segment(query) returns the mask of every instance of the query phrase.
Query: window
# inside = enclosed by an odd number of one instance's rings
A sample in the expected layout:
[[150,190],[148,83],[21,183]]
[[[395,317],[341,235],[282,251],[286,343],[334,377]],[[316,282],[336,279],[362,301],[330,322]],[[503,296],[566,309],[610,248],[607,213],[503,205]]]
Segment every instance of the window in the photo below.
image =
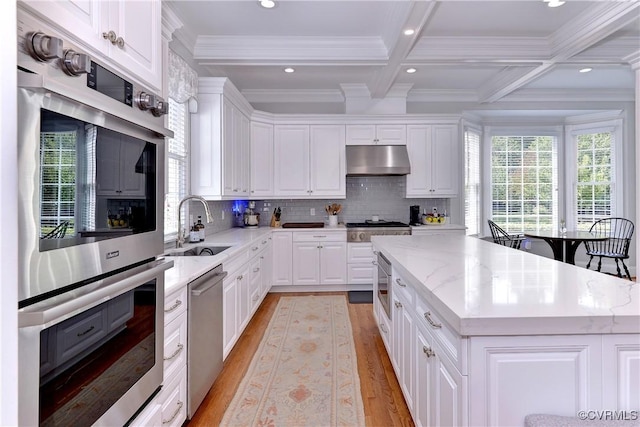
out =
[[490,218],[509,233],[513,233],[539,229],[551,229],[557,222],[558,215],[557,184],[557,137],[542,135],[517,135],[501,136],[493,135],[491,139],[491,197]]
[[621,123],[616,126],[605,126],[596,128],[592,124],[590,128],[571,127],[570,132],[571,149],[568,155],[568,159],[571,163],[570,173],[572,177],[572,196],[568,204],[568,225],[579,230],[588,230],[595,221],[602,218],[621,215],[622,210],[621,185],[616,187],[616,183],[622,183],[621,168],[617,159],[616,153],[620,138],[619,131]]
[[41,194],[41,203],[40,232],[42,237],[51,233],[60,233],[68,235],[75,235],[75,202],[76,180],[76,138],[77,130],[60,132],[41,132],[41,147],[40,156],[42,189]]
[[464,151],[465,161],[465,225],[467,228],[466,235],[478,235],[480,232],[480,140],[480,134],[477,130],[466,129],[464,135],[464,141],[465,147]]
[[[174,132],[174,137],[168,140],[167,147],[167,168],[164,233],[166,240],[174,239],[177,234],[178,228],[178,216],[177,209],[180,200],[187,195],[188,159],[188,137],[187,133],[188,125],[188,110],[187,103],[179,103],[170,98],[169,99],[168,128]],[[182,219],[185,226],[187,214]]]

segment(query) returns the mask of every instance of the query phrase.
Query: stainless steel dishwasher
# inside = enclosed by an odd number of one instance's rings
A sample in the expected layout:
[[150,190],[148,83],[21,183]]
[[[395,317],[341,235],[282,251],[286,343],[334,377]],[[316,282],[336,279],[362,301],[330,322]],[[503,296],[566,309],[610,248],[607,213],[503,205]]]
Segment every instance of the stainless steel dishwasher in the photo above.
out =
[[190,420],[210,389],[222,368],[223,360],[223,307],[222,282],[227,273],[223,269],[221,264],[189,283],[188,324],[188,415]]

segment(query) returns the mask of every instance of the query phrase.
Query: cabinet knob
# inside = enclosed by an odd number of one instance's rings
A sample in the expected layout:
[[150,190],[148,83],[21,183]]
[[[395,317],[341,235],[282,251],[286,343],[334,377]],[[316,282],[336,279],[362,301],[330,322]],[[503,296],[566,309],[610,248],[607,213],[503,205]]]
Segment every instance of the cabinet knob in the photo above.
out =
[[116,33],[112,30],[108,31],[110,32],[103,32],[102,34],[103,38],[109,41],[114,45],[115,45],[117,41],[117,37]]
[[423,351],[424,353],[427,357],[428,358],[435,356],[435,352],[429,347],[425,346],[423,346]]
[[238,277],[237,275],[237,280],[242,280],[243,279],[243,275],[239,275]]
[[254,268],[253,272],[255,273],[259,272],[260,269],[258,268]]
[[429,311],[424,313],[424,317],[433,328],[438,329],[442,327],[442,324],[434,322],[432,318],[431,319],[431,314]]
[[406,284],[403,284],[400,279],[401,278],[397,278],[396,280],[397,284],[401,287],[406,287]]
[[125,45],[125,42],[123,38],[122,37],[118,37],[116,40],[115,44],[118,48],[123,49]]
[[396,308],[401,308],[403,307],[401,303],[399,301],[395,301],[395,303],[394,303]]

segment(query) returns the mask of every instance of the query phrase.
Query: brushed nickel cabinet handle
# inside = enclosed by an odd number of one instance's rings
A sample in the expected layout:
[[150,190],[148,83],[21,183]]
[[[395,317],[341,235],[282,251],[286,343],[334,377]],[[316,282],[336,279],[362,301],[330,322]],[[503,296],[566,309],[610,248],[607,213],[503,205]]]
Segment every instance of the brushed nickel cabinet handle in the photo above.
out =
[[165,361],[171,360],[177,356],[183,349],[183,344],[178,344],[177,348],[171,356],[165,357],[164,358]]
[[165,313],[168,313],[174,310],[179,307],[182,303],[182,301],[180,300],[176,300],[176,303],[170,307],[164,310]]
[[428,322],[433,328],[438,329],[442,327],[442,324],[434,322],[432,318],[431,320],[431,314],[428,310],[424,315],[425,318]]
[[406,284],[403,284],[400,279],[401,278],[397,278],[396,281],[398,284],[398,285],[402,287],[406,287]]
[[184,404],[182,401],[178,401],[177,404],[178,406],[176,410],[169,420],[162,420],[163,425],[164,424],[168,424],[172,422],[174,420],[181,410],[183,408]]

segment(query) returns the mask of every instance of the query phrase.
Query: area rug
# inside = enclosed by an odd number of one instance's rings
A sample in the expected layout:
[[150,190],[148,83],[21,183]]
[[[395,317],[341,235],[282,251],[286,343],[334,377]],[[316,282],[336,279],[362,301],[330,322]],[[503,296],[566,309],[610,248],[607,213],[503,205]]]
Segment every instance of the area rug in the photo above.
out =
[[244,377],[221,422],[224,426],[364,426],[364,414],[358,374],[355,348],[346,300],[342,295],[327,296],[311,296],[281,297],[257,351]]

